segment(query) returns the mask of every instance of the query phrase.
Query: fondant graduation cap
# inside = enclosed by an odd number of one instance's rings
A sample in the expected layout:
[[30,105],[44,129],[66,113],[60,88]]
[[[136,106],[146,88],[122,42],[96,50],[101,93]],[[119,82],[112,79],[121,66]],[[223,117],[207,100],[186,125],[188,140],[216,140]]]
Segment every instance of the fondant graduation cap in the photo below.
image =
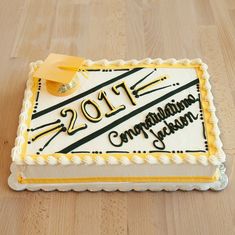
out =
[[34,77],[39,78],[46,80],[47,90],[52,94],[58,96],[65,96],[70,94],[74,91],[75,91],[78,86],[78,81],[75,81],[76,73],[81,67],[83,65],[84,59],[79,57],[65,55],[59,54],[51,53],[46,59],[43,64],[41,64],[34,74]]

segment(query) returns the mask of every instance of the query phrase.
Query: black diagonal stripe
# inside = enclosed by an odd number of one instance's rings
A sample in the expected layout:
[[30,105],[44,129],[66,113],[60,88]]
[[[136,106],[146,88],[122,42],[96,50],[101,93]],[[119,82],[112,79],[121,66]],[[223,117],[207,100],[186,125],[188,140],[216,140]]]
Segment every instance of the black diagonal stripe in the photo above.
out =
[[142,86],[134,91],[137,92],[137,93],[142,90],[145,89],[145,88],[150,86],[156,83],[161,81],[161,79],[160,79],[153,81],[144,85],[145,86]]
[[70,152],[74,149],[80,146],[97,137],[108,131],[113,128],[117,126],[123,122],[138,114],[151,107],[157,104],[174,95],[190,87],[199,83],[199,79],[196,79],[192,81],[164,95],[141,107],[133,111],[117,120],[104,127],[85,137],[75,142],[70,145],[59,151],[57,152],[60,153],[66,153]]
[[144,77],[138,81],[133,85],[129,88],[133,89],[131,90],[135,89],[136,86],[143,81],[152,74],[155,70],[154,70],[148,74]]
[[68,104],[84,97],[100,89],[117,81],[138,71],[142,69],[143,68],[135,68],[131,70],[118,76],[113,78],[90,89],[82,93],[70,98],[69,99],[59,103],[50,107],[40,111],[32,115],[32,119],[35,119],[41,116],[54,110],[64,106]]
[[207,152],[204,150],[187,150],[184,152],[192,152],[190,153],[197,152]]
[[154,89],[154,90],[147,91],[143,93],[139,94],[138,93],[137,91],[136,97],[138,97],[146,95],[156,91],[168,88],[172,86],[173,85],[168,85],[163,87],[162,87]]

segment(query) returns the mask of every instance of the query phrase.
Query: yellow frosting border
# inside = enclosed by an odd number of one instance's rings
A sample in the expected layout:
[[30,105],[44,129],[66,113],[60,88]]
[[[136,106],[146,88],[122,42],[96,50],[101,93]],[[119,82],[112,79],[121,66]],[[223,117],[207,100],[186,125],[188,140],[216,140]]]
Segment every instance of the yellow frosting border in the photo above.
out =
[[[109,65],[104,65],[94,64],[90,66],[85,65],[80,69],[85,71],[89,68],[90,69],[119,69],[143,67],[148,68],[195,68],[198,75],[200,88],[201,97],[201,101],[205,122],[205,126],[206,134],[208,142],[208,152],[203,153],[205,157],[209,158],[218,152],[215,141],[216,139],[214,131],[214,124],[211,116],[210,109],[210,104],[207,98],[208,92],[206,85],[206,79],[202,78],[203,73],[202,64],[171,64],[165,63],[157,65],[155,64],[141,64],[133,65],[130,64],[120,65],[113,64]],[[37,78],[33,78],[33,85],[31,90],[33,95],[30,100],[31,106],[28,111],[28,117],[26,123],[28,129],[30,126],[33,109],[33,105],[35,101],[39,79]],[[72,156],[77,156],[78,154],[74,153],[67,154],[53,153],[55,154],[31,155],[32,159],[36,160],[39,157],[43,157],[47,162],[47,158],[50,156],[57,158],[64,156],[71,160]],[[111,155],[120,158],[124,156],[130,159],[134,156],[137,156],[146,159],[148,153],[124,153],[126,154],[113,153]],[[28,134],[26,131],[24,134],[25,141],[20,155],[21,160],[24,161],[26,156],[28,138]],[[93,157],[100,156],[104,157],[106,159],[110,154],[102,153],[104,154],[99,154],[89,153],[89,156]],[[165,153],[163,154],[172,160],[174,153]],[[189,155],[186,153],[176,153],[183,159]],[[154,157],[160,158],[163,153],[151,153]],[[197,157],[202,156],[202,152],[200,153],[190,153],[190,155]],[[79,153],[79,156],[83,158],[88,154]]]
[[[31,106],[30,107],[27,114],[28,114],[28,117],[26,121],[27,128],[29,128],[31,123],[32,113],[33,115],[34,104],[36,99],[37,91],[39,80],[38,78],[33,78],[33,82],[32,91],[33,94],[31,98],[30,99]],[[24,136],[25,141],[23,145],[21,156],[21,160],[22,158],[23,160],[26,155],[27,149],[28,137],[28,133],[29,132],[25,131]]]
[[196,68],[196,69],[199,80],[200,91],[201,97],[201,103],[204,117],[205,123],[205,128],[208,144],[208,156],[211,156],[217,153],[217,147],[215,143],[214,124],[212,118],[212,116],[210,110],[210,104],[208,98],[208,91],[206,87],[206,80],[202,78],[203,71],[200,66]]
[[209,183],[213,182],[218,181],[220,175],[216,172],[213,176],[140,176],[136,177],[136,176],[114,177],[92,177],[70,178],[25,178],[21,176],[18,177],[18,183],[23,184],[55,184],[60,183],[58,184],[67,183],[85,183],[106,182],[126,182],[141,183],[156,182],[174,183],[178,182],[187,183],[193,183],[191,182],[198,183]]

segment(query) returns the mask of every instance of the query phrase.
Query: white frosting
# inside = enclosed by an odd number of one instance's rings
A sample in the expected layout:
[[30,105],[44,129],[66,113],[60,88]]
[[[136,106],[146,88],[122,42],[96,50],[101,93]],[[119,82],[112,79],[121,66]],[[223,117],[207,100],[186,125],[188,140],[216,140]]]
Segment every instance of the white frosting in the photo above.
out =
[[104,158],[100,156],[96,156],[95,159],[96,164],[99,165],[105,165],[106,163]]
[[128,157],[122,157],[120,158],[121,164],[126,165],[130,165],[132,163],[129,159]]
[[170,164],[171,162],[169,157],[165,155],[161,155],[159,159],[162,164]]
[[93,164],[93,160],[91,156],[85,156],[83,160],[86,165],[90,165]]
[[58,164],[58,160],[54,157],[52,156],[48,156],[47,161],[49,165],[54,165]]
[[199,59],[190,60],[188,59],[177,60],[173,58],[167,60],[163,60],[159,58],[155,59],[147,58],[139,61],[135,60],[126,61],[120,60],[112,61],[104,60],[96,61],[86,60],[85,64],[89,66],[96,64],[105,66],[114,64],[119,65],[132,64],[130,65],[147,64],[156,64],[158,65],[163,63],[174,64],[200,64],[203,72],[202,78],[206,80],[207,93],[208,93],[207,99],[209,103],[210,110],[214,129],[212,134],[215,136],[217,149],[219,150],[217,154],[208,158],[202,154],[201,156],[194,156],[188,153],[186,157],[181,157],[181,155],[175,155],[171,158],[167,155],[162,155],[158,158],[149,154],[146,158],[142,158],[135,154],[130,160],[127,156],[117,157],[110,155],[106,160],[103,156],[98,156],[94,159],[90,156],[81,157],[79,156],[73,156],[71,159],[66,156],[62,156],[58,158],[51,156],[47,157],[47,159],[41,156],[34,158],[28,155],[22,160],[20,155],[21,153],[22,147],[25,141],[24,136],[27,129],[26,122],[28,118],[28,109],[32,106],[31,101],[32,93],[31,91],[33,82],[32,75],[34,72],[44,61],[39,61],[30,64],[29,80],[27,82],[21,113],[19,119],[19,126],[17,132],[17,137],[15,142],[15,146],[12,150],[12,154],[11,154],[13,161],[17,164],[25,164],[32,165],[36,164],[43,165],[47,164],[52,165],[60,164],[65,165],[74,164],[78,165],[83,163],[89,165],[94,163],[98,165],[110,164],[113,165],[119,164],[128,165],[133,163],[138,164],[148,163],[149,164],[180,164],[184,162],[191,164],[201,164],[206,166],[207,164],[218,165],[225,161],[225,155],[222,149],[222,143],[219,137],[220,132],[217,125],[218,120],[215,114],[215,108],[212,101],[213,97],[210,90],[211,88],[209,81],[209,75],[207,71],[208,66]]
[[197,164],[197,158],[196,157],[189,154],[188,154],[184,160],[190,164]]
[[136,155],[132,157],[132,161],[137,164],[143,164],[144,163],[144,159]]
[[34,159],[30,156],[26,156],[25,159],[26,164],[31,165],[35,165],[35,163]]
[[151,155],[148,155],[146,158],[146,162],[148,162],[150,164],[159,164],[159,162],[157,158]]
[[71,158],[73,159],[72,160],[73,164],[78,165],[80,165],[82,162],[81,158],[79,156],[75,156]]
[[45,165],[46,163],[45,159],[41,156],[39,156],[36,158],[36,162],[40,165]]
[[178,155],[173,155],[172,160],[174,162],[177,164],[182,164],[183,163],[183,159]]
[[117,158],[113,156],[109,156],[107,162],[108,160],[108,164],[113,165],[118,165],[119,163],[119,162]]
[[202,156],[199,157],[198,161],[203,165],[207,166],[208,164],[208,158],[207,157],[202,155]]
[[[99,165],[103,165],[108,164],[113,165],[124,164],[122,165],[138,164],[142,164],[146,163],[151,164],[183,164],[181,163],[198,164],[207,165],[210,163],[213,165],[220,165],[221,161],[225,161],[225,156],[219,158],[215,156],[211,156],[209,159],[205,156],[201,156],[197,157],[192,155],[188,155],[184,158],[178,155],[174,155],[171,159],[168,155],[161,155],[159,158],[151,155],[149,155],[145,158],[140,157],[136,155],[130,159],[124,156],[120,158],[120,157],[109,156],[106,162],[106,157],[98,156],[94,159],[90,156],[81,157],[77,156],[73,156],[70,160],[67,156],[62,156],[58,158],[52,156],[48,156],[46,160],[41,156],[37,157],[37,159],[32,158],[32,157],[27,155],[24,160],[25,163],[29,165],[34,165],[37,163],[41,165],[49,164],[50,165],[58,165],[56,164],[68,165],[73,164],[78,165],[82,164],[89,165],[94,164]],[[19,163],[22,164],[22,162]]]
[[65,157],[67,156],[62,156],[59,158],[59,162],[63,165],[69,165],[71,163],[69,159],[70,158]]

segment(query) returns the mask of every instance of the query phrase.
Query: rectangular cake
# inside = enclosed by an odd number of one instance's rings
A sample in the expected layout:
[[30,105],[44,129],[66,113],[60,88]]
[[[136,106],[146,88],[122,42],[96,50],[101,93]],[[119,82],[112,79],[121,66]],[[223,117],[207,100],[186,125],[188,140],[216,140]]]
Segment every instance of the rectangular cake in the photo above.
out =
[[190,190],[194,189],[203,190],[221,190],[228,184],[224,166],[225,156],[219,136],[218,121],[216,117],[206,64],[199,59],[190,60],[186,59],[179,60],[173,59],[164,60],[160,59],[151,59],[123,61],[124,60],[110,61],[104,60],[96,61],[86,60],[75,57],[52,54],[44,61],[38,61],[30,64],[30,72],[24,97],[15,146],[12,150],[11,174],[8,181],[10,187],[16,190],[71,190],[80,191],[89,190],[93,191],[104,190],[108,191],[119,190],[123,191],[136,190],[140,191],[147,190],[157,191],[162,190]]

